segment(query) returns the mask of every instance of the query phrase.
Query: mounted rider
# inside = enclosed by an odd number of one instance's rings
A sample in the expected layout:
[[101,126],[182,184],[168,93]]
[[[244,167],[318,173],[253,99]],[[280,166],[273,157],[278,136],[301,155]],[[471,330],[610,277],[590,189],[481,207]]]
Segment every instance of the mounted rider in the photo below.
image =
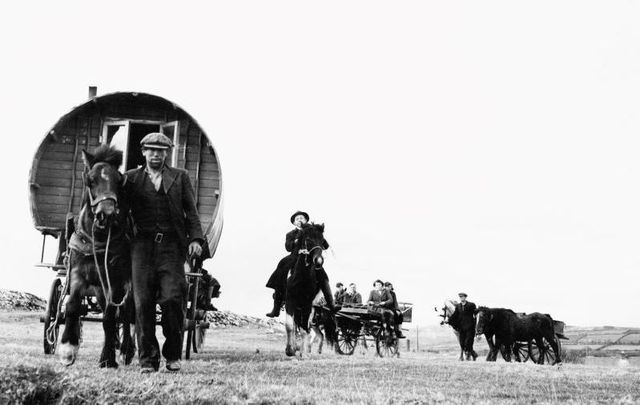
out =
[[[268,281],[266,287],[274,289],[273,297],[274,303],[272,311],[266,314],[267,317],[275,317],[279,316],[285,297],[286,283],[288,274],[295,264],[299,254],[309,254],[299,238],[303,225],[309,223],[309,216],[306,212],[298,211],[291,216],[290,221],[296,228],[286,234],[285,243],[285,248],[290,254],[281,259]],[[320,268],[315,276],[329,308],[335,310],[334,302],[328,278],[324,268]],[[321,249],[327,249],[329,246],[326,240]]]

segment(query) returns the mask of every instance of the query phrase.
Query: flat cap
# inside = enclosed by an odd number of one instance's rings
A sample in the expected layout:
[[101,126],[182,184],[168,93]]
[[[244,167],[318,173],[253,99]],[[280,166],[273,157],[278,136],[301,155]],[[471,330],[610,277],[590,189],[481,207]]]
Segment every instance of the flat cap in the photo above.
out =
[[465,296],[463,297],[467,297],[467,294],[463,292],[461,292],[457,295],[460,297]]
[[161,133],[157,132],[147,134],[140,142],[140,145],[145,148],[160,149],[170,149],[173,145],[172,141],[165,135]]

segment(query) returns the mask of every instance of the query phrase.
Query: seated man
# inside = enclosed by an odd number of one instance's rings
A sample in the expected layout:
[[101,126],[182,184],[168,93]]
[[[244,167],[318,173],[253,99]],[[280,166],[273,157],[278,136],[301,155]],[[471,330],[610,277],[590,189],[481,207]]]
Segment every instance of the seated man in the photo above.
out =
[[[267,317],[278,317],[285,299],[287,276],[288,272],[292,269],[295,264],[299,254],[307,252],[301,245],[302,241],[297,240],[303,225],[308,223],[309,219],[309,215],[305,212],[297,211],[291,216],[290,221],[296,228],[286,234],[285,243],[285,248],[290,254],[281,259],[268,281],[266,287],[274,289],[273,297],[274,303],[272,311],[266,314]],[[328,278],[323,270],[317,274],[321,276],[318,280],[319,286],[327,302],[327,306],[332,310],[335,308]],[[323,249],[329,248],[327,244]]]
[[358,304],[362,304],[362,299],[361,294],[356,291],[356,285],[353,283],[349,284],[349,288],[343,298],[343,304],[351,305]]
[[373,283],[374,289],[370,293],[368,301],[368,305],[379,306],[383,322],[388,329],[395,324],[393,321],[394,315],[391,309],[393,305],[393,298],[387,289],[383,288],[384,283],[378,279]]
[[398,338],[403,338],[404,336],[401,331],[401,325],[403,320],[402,317],[402,312],[400,311],[396,296],[396,295],[393,289],[393,285],[389,282],[385,282],[384,285],[385,290],[387,290],[392,299],[392,303],[387,306],[387,308],[393,311],[394,317],[394,326],[396,334]]

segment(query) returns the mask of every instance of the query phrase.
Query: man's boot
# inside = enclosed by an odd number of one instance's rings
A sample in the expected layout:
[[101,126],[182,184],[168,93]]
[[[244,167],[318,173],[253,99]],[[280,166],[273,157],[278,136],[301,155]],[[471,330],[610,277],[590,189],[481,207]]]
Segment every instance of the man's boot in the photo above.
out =
[[324,296],[328,308],[332,311],[336,311],[336,308],[334,304],[334,300],[332,294],[328,279],[327,279],[320,283],[320,288]]
[[396,324],[394,328],[395,329],[395,333],[397,338],[402,338],[406,337],[402,334],[400,326]]
[[277,292],[273,294],[274,304],[272,311],[266,314],[267,317],[272,317],[270,318],[278,317],[280,314],[281,309],[282,305],[282,299],[280,295]]

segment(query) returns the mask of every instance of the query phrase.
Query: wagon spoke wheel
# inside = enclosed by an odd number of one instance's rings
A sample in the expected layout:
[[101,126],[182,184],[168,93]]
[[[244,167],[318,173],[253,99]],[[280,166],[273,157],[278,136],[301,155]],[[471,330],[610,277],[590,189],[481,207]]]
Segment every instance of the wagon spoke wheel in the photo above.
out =
[[357,342],[359,335],[356,331],[346,327],[343,327],[338,329],[338,336],[336,349],[339,354],[346,355],[351,355],[354,353]]
[[377,354],[381,357],[388,357],[399,356],[398,345],[398,340],[395,335],[393,331],[388,330],[384,327],[381,327],[375,337],[375,341]]
[[514,345],[514,352],[516,360],[516,361],[521,362],[525,362],[529,360],[530,356],[530,347],[531,345],[528,341],[527,343],[521,342],[515,342]]
[[530,341],[528,342],[529,352],[530,358],[532,362],[537,363],[538,363],[540,357],[540,353],[537,345],[534,341]]
[[[544,352],[544,359],[545,363],[551,365],[555,364],[556,360],[557,360],[556,355],[556,354],[551,347],[550,343],[549,342],[546,338],[543,338]],[[560,354],[561,350],[560,341],[559,341],[556,336],[555,340],[558,348],[558,355]]]
[[46,310],[44,317],[44,334],[43,338],[44,354],[54,354],[56,348],[59,332],[59,326],[62,320],[62,315],[61,313],[57,322],[56,322],[59,306],[61,300],[63,287],[60,279],[56,278],[51,287]]

